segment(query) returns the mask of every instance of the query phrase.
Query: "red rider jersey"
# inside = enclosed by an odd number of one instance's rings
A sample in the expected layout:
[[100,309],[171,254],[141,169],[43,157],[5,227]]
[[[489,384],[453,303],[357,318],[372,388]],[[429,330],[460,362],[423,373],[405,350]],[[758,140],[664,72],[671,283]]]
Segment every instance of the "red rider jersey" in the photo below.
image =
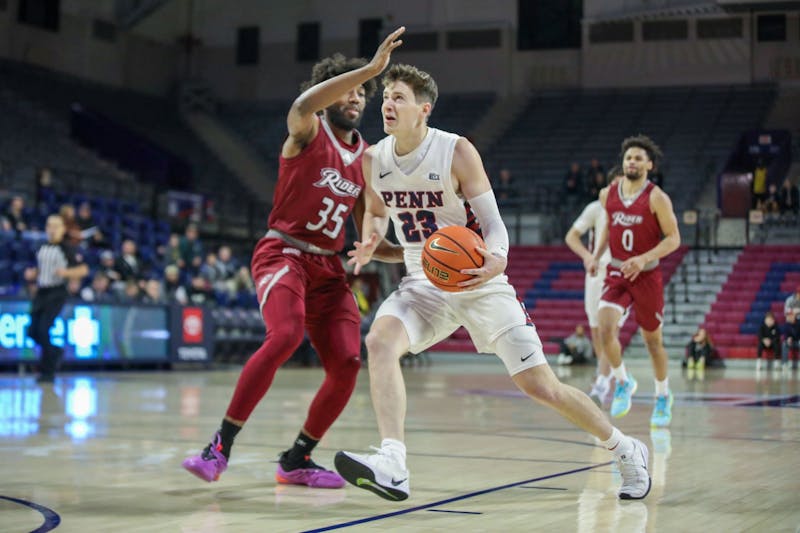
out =
[[273,207],[268,220],[268,227],[321,248],[338,252],[344,247],[345,231],[344,226],[364,187],[362,168],[362,155],[368,145],[356,130],[355,135],[356,141],[353,146],[347,145],[337,138],[324,118],[320,116],[317,136],[296,156],[288,159],[280,156],[278,180],[273,197]]
[[610,187],[605,206],[608,217],[609,230],[608,235],[608,243],[612,258],[620,261],[624,261],[631,257],[643,254],[658,245],[662,238],[662,232],[655,214],[651,211],[650,202],[650,197],[655,188],[654,184],[648,180],[643,188],[631,198],[623,199],[622,191],[623,179],[615,186]]

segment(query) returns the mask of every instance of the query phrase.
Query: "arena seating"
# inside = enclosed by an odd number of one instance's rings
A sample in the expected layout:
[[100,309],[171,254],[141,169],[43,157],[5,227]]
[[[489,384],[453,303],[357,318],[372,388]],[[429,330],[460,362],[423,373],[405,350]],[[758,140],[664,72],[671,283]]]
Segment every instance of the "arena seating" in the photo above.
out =
[[[507,273],[510,282],[516,289],[519,297],[524,303],[539,333],[546,354],[554,354],[559,352],[559,341],[573,333],[576,326],[582,323],[588,332],[588,322],[584,309],[584,269],[581,261],[565,246],[514,246],[511,251]],[[438,344],[434,349],[444,351],[460,351],[473,352],[474,348],[466,331],[462,327],[448,339]],[[666,285],[688,250],[687,246],[683,246],[662,261],[662,271]],[[633,313],[621,330],[620,338],[623,348],[628,345],[637,328]]]
[[[153,219],[141,213],[139,204],[135,202],[119,200],[112,198],[79,194],[54,193],[49,195],[46,202],[38,207],[25,210],[34,227],[43,228],[48,214],[56,212],[62,204],[70,203],[76,205],[87,200],[92,207],[92,214],[99,228],[106,237],[113,250],[119,250],[123,239],[131,239],[137,243],[139,256],[146,265],[157,266],[152,275],[159,278],[164,265],[160,265],[157,255],[156,248],[167,243],[170,233],[170,226],[168,222]],[[0,232],[0,294],[14,294],[23,283],[22,275],[25,267],[36,265],[35,253],[38,247],[44,240],[44,234],[40,231],[25,231],[18,238],[14,232]],[[88,248],[82,252],[91,269],[99,264],[99,249]]]
[[[285,119],[290,102],[281,100],[273,101],[234,103],[227,103],[220,108],[219,116],[244,138],[250,141],[272,168],[277,168],[277,160],[281,144],[286,136],[286,124]],[[439,99],[430,120],[432,126],[464,135],[468,134],[494,101],[495,97],[493,93],[443,94]],[[360,129],[368,143],[374,144],[385,136],[380,111],[381,97],[379,92],[368,102]]]
[[769,86],[710,86],[706,87],[672,87],[641,89],[565,90],[535,92],[524,110],[483,157],[493,176],[500,167],[509,169],[523,195],[541,194],[549,189],[553,206],[564,203],[558,195],[563,189],[564,176],[571,161],[585,165],[594,157],[606,166],[618,160],[619,145],[623,138],[639,133],[650,135],[663,149],[666,156],[662,170],[665,175],[665,191],[672,193],[676,212],[691,206],[707,181],[721,170],[742,131],[761,125],[775,97],[775,89]]
[[757,348],[757,332],[767,310],[773,311],[779,324],[784,322],[783,305],[786,298],[800,283],[800,245],[751,245],[744,248],[732,272],[705,319],[704,326],[724,358],[755,358]]
[[[4,82],[0,94],[0,133],[5,141],[0,144],[0,157],[15,174],[25,169],[45,166],[53,168],[56,180],[63,181],[66,173],[104,178],[90,181],[95,190],[87,190],[79,180],[74,180],[80,187],[71,186],[69,191],[109,196],[117,192],[109,176],[127,180],[124,190],[125,197],[136,195],[136,201],[151,201],[152,186],[136,194],[140,186],[133,176],[76,144],[70,137],[70,106],[76,102],[103,114],[122,126],[140,134],[187,161],[191,165],[194,191],[214,197],[216,215],[220,221],[243,226],[247,220],[247,209],[242,209],[242,199],[253,197],[238,180],[184,124],[172,100],[150,96],[128,90],[119,90],[30,66],[0,60],[0,76]],[[31,194],[35,181],[31,170],[25,183],[11,182],[14,190]]]

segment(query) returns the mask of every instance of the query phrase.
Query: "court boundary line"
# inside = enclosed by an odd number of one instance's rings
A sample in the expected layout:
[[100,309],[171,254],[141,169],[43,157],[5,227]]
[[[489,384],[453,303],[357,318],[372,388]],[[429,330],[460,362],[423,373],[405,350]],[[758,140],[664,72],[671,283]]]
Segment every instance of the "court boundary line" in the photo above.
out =
[[44,517],[44,522],[37,528],[31,531],[31,533],[45,533],[54,529],[60,525],[61,519],[60,515],[51,509],[36,503],[25,500],[7,496],[0,495],[0,499],[6,500],[20,505],[28,507],[40,513]]
[[319,528],[307,530],[304,530],[300,533],[319,533],[385,519],[403,515],[418,511],[425,510],[447,504],[519,486],[582,472],[609,465],[615,461],[609,461],[602,463],[596,464],[580,468],[539,477],[488,488],[449,498],[397,511],[349,521]]

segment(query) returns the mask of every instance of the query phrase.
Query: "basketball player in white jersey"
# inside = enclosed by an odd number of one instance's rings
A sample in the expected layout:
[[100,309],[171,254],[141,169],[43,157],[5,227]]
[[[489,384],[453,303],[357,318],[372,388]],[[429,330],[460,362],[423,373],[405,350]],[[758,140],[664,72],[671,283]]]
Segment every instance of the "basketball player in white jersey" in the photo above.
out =
[[[371,394],[382,442],[373,455],[339,452],[335,460],[337,470],[350,483],[392,501],[406,500],[410,492],[404,440],[406,393],[399,361],[403,353],[423,351],[464,325],[479,351],[499,355],[516,385],[533,399],[558,411],[563,416],[596,437],[618,457],[623,480],[619,496],[623,499],[643,499],[649,491],[648,450],[644,444],[613,427],[601,411],[583,392],[559,382],[546,362],[539,336],[503,272],[507,266],[508,236],[478,152],[467,139],[426,125],[439,93],[431,75],[407,65],[393,65],[385,75],[382,112],[387,137],[366,151],[363,158],[366,209],[363,222],[362,239],[349,254],[356,274],[368,263],[391,218],[403,249],[407,275],[379,309],[367,338]],[[465,199],[472,207],[484,234],[486,249],[477,249],[486,260],[481,268],[462,271],[474,277],[459,284],[467,290],[453,293],[440,290],[427,280],[421,266],[421,254],[426,238],[440,227],[466,224]]]
[[[593,258],[594,246],[607,224],[607,215],[599,200],[594,200],[587,205],[566,234],[565,241],[569,248],[582,259],[586,272],[584,298],[585,310],[590,327],[592,344],[597,361],[597,373],[589,395],[598,405],[602,406],[610,401],[612,373],[610,365],[604,351],[603,344],[600,339],[598,316],[599,303],[607,267],[611,257],[609,249],[601,256],[597,276],[592,276],[589,271]],[[615,183],[617,179],[623,176],[621,167],[615,166],[607,175],[608,181]],[[589,231],[589,247],[584,245],[580,238]],[[621,327],[627,317],[625,312],[618,325]]]

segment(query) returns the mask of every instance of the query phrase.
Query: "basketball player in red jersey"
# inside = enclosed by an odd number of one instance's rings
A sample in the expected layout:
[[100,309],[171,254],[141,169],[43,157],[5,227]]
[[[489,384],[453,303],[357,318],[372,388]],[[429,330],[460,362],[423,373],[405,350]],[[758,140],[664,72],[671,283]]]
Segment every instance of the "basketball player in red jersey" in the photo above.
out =
[[656,399],[650,426],[665,427],[670,423],[673,397],[668,384],[668,358],[663,345],[662,330],[664,303],[664,292],[659,260],[677,249],[681,243],[676,219],[669,196],[646,178],[662,154],[658,146],[645,135],[625,139],[622,144],[624,178],[615,185],[602,190],[599,198],[607,213],[608,223],[598,243],[589,272],[596,273],[600,257],[608,245],[611,254],[600,303],[598,316],[601,339],[617,383],[610,413],[614,417],[623,417],[631,408],[632,397],[637,388],[637,381],[627,372],[623,362],[616,324],[629,306],[633,305],[654,368]]
[[[360,316],[337,253],[344,247],[344,222],[352,211],[360,229],[364,208],[362,192],[364,188],[361,158],[367,146],[357,131],[367,99],[377,90],[375,78],[385,69],[404,29],[399,28],[384,40],[369,63],[361,59],[347,59],[337,54],[316,64],[304,91],[294,102],[287,116],[288,136],[282,147],[278,177],[268,231],[255,247],[251,269],[267,334],[264,342],[244,366],[221,426],[207,447],[198,455],[184,460],[183,465],[189,472],[206,481],[216,481],[226,468],[234,438],[270,386],[278,367],[290,357],[302,341],[305,328],[322,361],[326,376],[309,409],[308,416],[292,447],[280,455],[276,475],[277,482],[324,488],[340,488],[346,483],[337,473],[322,468],[311,460],[310,453],[344,408],[352,393],[360,365]],[[402,258],[402,249],[383,242],[381,259],[399,262]]]

